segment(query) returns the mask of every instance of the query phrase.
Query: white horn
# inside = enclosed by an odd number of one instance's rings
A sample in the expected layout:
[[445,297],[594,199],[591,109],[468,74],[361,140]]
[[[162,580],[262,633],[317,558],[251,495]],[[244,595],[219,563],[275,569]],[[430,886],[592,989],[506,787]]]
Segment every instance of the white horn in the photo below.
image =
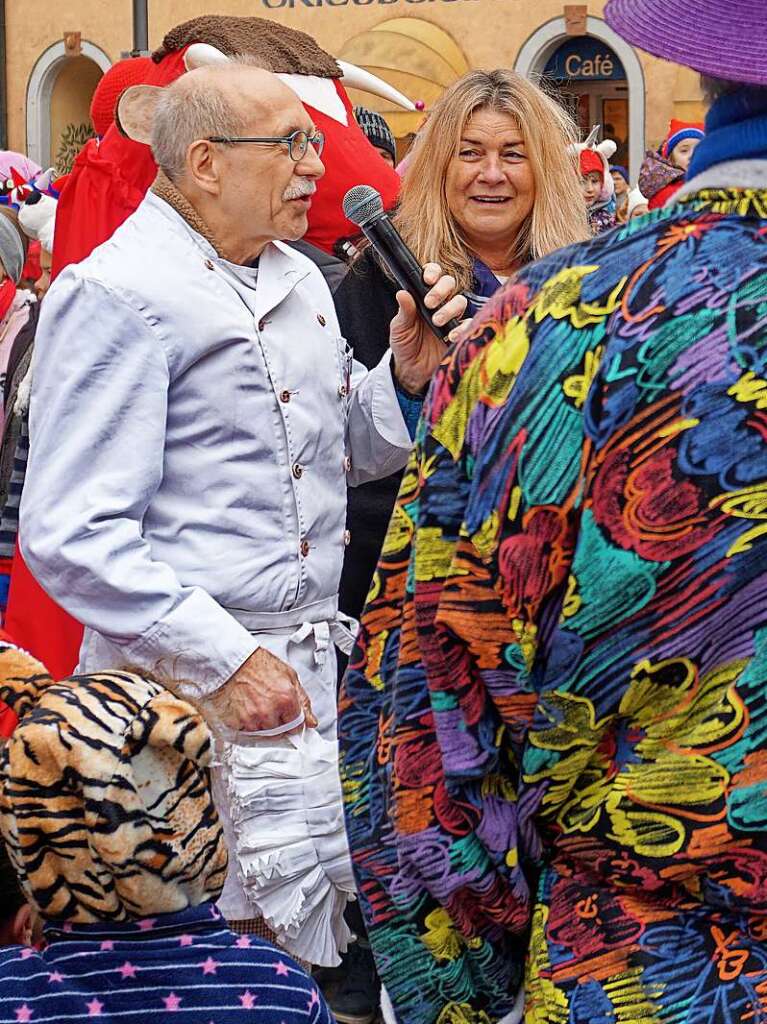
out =
[[591,130],[588,136],[583,144],[584,148],[593,148],[599,135],[601,125],[594,125]]
[[184,55],[184,62],[185,66],[188,71],[201,67],[229,63],[229,58],[223,53],[215,47],[206,43],[194,43],[189,46]]
[[353,64],[337,59],[337,63],[342,72],[344,86],[367,92],[394,103],[404,109],[412,111],[416,110],[415,104],[400,92],[377,76]]

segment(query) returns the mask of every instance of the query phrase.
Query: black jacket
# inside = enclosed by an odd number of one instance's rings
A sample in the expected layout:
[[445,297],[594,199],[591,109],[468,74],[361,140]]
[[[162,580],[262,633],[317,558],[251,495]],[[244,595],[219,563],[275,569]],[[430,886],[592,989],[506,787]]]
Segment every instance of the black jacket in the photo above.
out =
[[335,291],[345,276],[348,265],[336,257],[328,254],[323,250],[302,239],[286,243],[312,260],[320,270],[331,292]]
[[[397,310],[396,294],[397,286],[383,271],[373,257],[370,249],[350,267],[334,295],[342,335],[353,348],[355,358],[370,369],[379,363],[389,347],[389,325]],[[356,617],[360,615],[379,556],[398,491],[401,472],[383,479],[348,489],[347,526],[351,533],[351,541],[346,549],[339,601],[341,610]]]

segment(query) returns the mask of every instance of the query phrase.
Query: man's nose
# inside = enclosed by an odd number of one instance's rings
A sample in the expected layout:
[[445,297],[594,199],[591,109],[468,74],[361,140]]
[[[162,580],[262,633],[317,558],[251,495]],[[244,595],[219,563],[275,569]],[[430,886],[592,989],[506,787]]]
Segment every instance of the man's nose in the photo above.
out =
[[317,151],[313,145],[309,144],[305,154],[298,163],[296,167],[296,173],[302,176],[317,179],[321,178],[325,172],[325,167]]

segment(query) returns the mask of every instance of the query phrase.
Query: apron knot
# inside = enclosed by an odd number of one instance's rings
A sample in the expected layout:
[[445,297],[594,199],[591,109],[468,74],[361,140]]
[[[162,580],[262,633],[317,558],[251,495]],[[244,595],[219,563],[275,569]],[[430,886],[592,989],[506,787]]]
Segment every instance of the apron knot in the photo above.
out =
[[338,611],[334,619],[317,622],[304,622],[299,627],[289,638],[289,644],[301,644],[312,635],[314,646],[314,661],[318,668],[322,668],[325,663],[329,646],[331,640],[344,654],[349,655],[353,648],[358,626],[356,620]]

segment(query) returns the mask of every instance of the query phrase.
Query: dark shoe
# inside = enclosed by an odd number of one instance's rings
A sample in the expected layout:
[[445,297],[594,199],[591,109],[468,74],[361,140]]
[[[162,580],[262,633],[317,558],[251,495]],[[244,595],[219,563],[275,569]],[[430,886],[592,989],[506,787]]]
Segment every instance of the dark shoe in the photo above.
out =
[[358,940],[350,946],[339,968],[335,969],[341,975],[336,984],[332,986],[326,998],[338,1024],[372,1024],[378,1012],[380,986],[369,944]]

